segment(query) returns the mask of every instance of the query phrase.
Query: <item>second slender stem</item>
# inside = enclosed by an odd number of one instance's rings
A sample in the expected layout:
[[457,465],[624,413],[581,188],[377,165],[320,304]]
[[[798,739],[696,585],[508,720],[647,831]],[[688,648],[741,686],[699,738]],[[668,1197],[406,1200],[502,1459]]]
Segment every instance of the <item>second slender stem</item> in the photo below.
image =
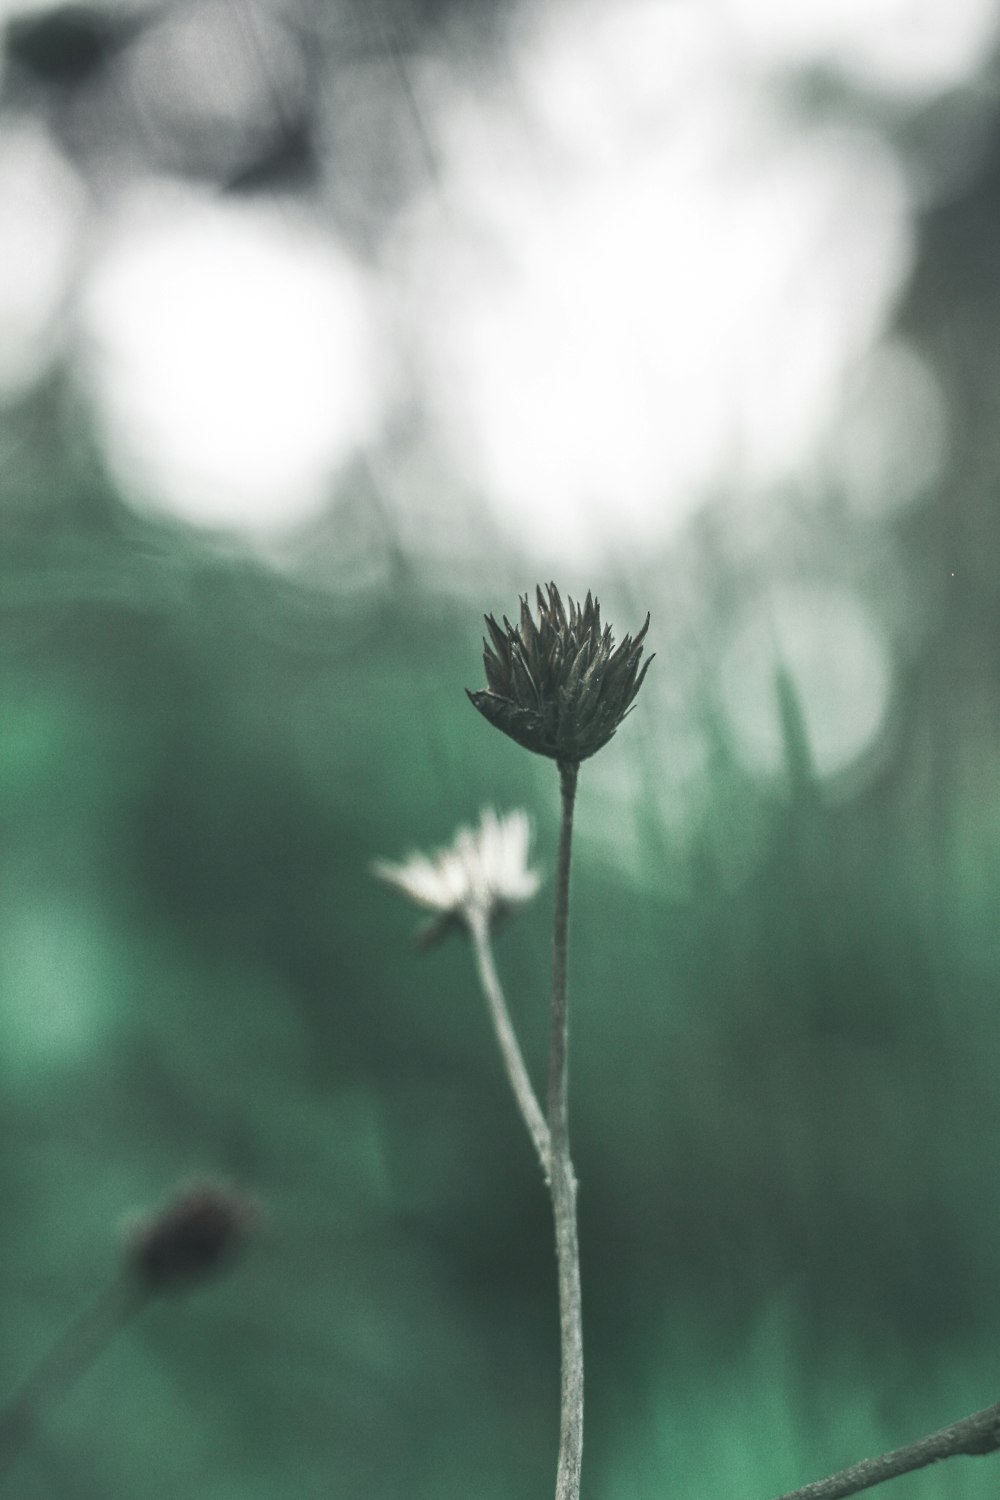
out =
[[475,907],[468,912],[467,921],[478,973],[503,1061],[519,1110],[533,1140],[546,1181],[550,1183],[550,1153],[549,1130],[528,1075],[495,967],[489,933],[489,916],[482,909]]
[[568,926],[573,816],[578,770],[576,762],[560,762],[561,824],[556,885],[550,1026],[548,1109],[551,1161],[551,1189],[555,1228],[559,1292],[561,1343],[561,1415],[556,1500],[579,1500],[583,1434],[583,1354],[580,1279],[576,1208],[576,1181],[570,1154],[568,1127]]

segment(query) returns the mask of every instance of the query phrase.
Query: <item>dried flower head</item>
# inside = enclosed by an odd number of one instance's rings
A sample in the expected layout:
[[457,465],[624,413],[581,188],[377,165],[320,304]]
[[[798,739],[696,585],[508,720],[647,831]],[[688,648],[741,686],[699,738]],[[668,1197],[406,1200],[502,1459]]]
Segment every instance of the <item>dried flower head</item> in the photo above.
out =
[[456,926],[466,926],[476,916],[495,921],[535,896],[541,879],[528,865],[531,831],[528,815],[520,809],[501,817],[487,807],[477,828],[459,827],[452,844],[427,854],[413,851],[402,863],[376,861],[371,872],[417,905],[436,915],[418,934],[418,943],[425,947]]
[[536,589],[538,619],[536,624],[525,595],[521,600],[519,625],[515,626],[504,615],[502,629],[491,614],[485,617],[491,641],[484,640],[484,661],[488,690],[468,694],[472,704],[493,724],[525,748],[565,763],[580,763],[605,745],[629,712],[653,656],[638,669],[650,616],[634,639],[628,634],[616,648],[610,626],[601,627],[599,602],[589,593],[581,606],[568,597],[565,607],[555,583],[548,583],[545,594]]
[[215,1273],[228,1265],[243,1246],[257,1216],[256,1206],[250,1200],[217,1183],[202,1183],[179,1190],[168,1203],[145,1219],[128,1235],[127,1263],[149,1291],[164,1291],[184,1288]]

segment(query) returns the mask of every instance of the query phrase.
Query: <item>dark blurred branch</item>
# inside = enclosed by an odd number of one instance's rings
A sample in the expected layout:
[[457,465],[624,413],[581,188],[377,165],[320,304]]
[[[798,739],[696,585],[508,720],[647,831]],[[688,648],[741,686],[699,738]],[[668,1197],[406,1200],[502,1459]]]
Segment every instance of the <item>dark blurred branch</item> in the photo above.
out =
[[837,1473],[780,1496],[776,1500],[842,1500],[888,1480],[952,1457],[961,1456],[980,1456],[1000,1450],[1000,1401],[990,1407],[971,1414],[958,1422],[896,1450],[859,1462]]
[[0,1484],[7,1476],[9,1471],[30,1441],[39,1423],[52,1407],[80,1377],[147,1300],[148,1290],[130,1276],[116,1280],[72,1322],[27,1378],[0,1414]]
[[180,1188],[165,1203],[134,1227],[125,1246],[122,1271],[83,1312],[77,1315],[0,1412],[0,1485],[29,1443],[40,1423],[152,1296],[186,1290],[223,1271],[240,1251],[256,1218],[256,1204],[217,1182],[203,1181]]

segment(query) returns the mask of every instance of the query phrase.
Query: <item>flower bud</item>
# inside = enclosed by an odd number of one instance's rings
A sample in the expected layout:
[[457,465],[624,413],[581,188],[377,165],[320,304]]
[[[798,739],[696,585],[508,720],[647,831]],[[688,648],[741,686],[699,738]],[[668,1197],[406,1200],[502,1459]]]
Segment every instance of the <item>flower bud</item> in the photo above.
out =
[[616,649],[610,625],[602,629],[599,603],[589,592],[582,607],[568,597],[565,607],[554,582],[547,585],[546,595],[536,588],[538,621],[533,618],[526,595],[521,601],[519,625],[513,625],[504,615],[502,628],[491,614],[485,617],[490,639],[483,641],[487,691],[467,692],[471,702],[488,721],[526,748],[564,763],[578,764],[608,743],[633,704],[653,656],[638,669],[650,616],[634,639],[627,634]]

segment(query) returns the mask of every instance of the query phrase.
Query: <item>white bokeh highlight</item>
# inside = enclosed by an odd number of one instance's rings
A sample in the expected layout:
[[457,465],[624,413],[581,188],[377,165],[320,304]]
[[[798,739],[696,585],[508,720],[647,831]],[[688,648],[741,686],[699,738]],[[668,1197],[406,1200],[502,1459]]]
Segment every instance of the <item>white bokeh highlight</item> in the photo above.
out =
[[827,454],[828,474],[851,510],[858,516],[880,522],[925,496],[943,477],[949,450],[948,415],[943,393],[931,367],[912,346],[899,338],[887,340],[871,352],[846,387],[839,415],[833,426]]
[[0,129],[0,402],[15,401],[42,378],[61,347],[62,322],[76,270],[78,247],[86,215],[86,195],[75,172],[38,125],[20,121]]
[[819,776],[829,778],[847,771],[876,745],[889,711],[892,677],[889,644],[882,629],[863,602],[849,591],[830,587],[786,584],[777,587],[757,601],[734,633],[722,660],[719,677],[721,706],[736,753],[750,771],[771,778],[785,770],[786,751],[777,690],[778,673],[783,670],[790,680],[803,721],[812,763]]
[[110,463],[127,499],[140,508],[212,530],[270,533],[301,525],[324,508],[339,470],[377,428],[380,408],[372,300],[367,280],[347,254],[307,218],[287,209],[218,202],[160,184],[140,191],[116,216],[81,297],[82,370]]
[[739,46],[746,48],[764,68],[777,69],[824,67],[874,89],[918,101],[937,96],[963,84],[983,63],[997,39],[1000,15],[994,0],[819,0],[792,6],[785,0],[718,0],[718,7]]
[[783,113],[719,24],[719,12],[637,1],[617,7],[556,6],[514,47],[514,94],[435,89],[448,193],[459,214],[415,216],[399,240],[433,419],[459,472],[488,496],[519,543],[581,563],[606,555],[609,545],[660,544],[724,485],[761,498],[807,472],[837,411],[846,380],[887,328],[914,257],[911,203],[900,164],[880,137],[860,129],[808,126]]

